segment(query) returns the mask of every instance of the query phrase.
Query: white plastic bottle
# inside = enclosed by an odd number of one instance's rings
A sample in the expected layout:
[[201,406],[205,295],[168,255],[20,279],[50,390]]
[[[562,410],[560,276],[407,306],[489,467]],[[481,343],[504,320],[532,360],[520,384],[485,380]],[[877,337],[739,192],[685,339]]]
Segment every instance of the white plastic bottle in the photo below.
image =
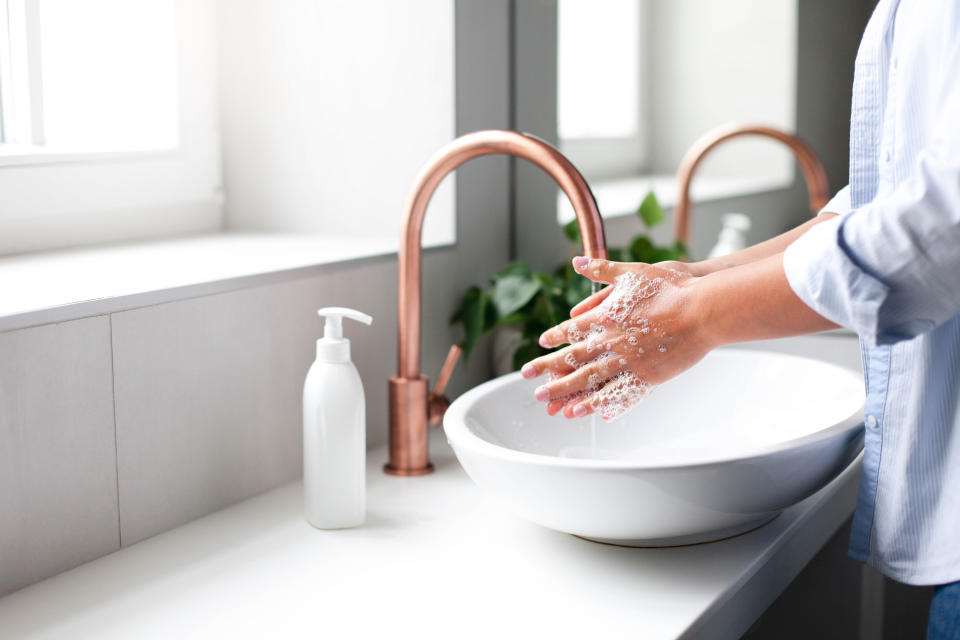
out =
[[326,318],[323,338],[317,341],[316,360],[309,369],[304,386],[303,402],[304,456],[303,482],[305,517],[314,527],[325,529],[347,528],[363,524],[365,517],[365,398],[360,376],[350,357],[350,342],[342,335],[342,318],[346,317],[370,325],[373,320],[369,315],[347,308],[330,307],[319,309],[318,314]]
[[751,220],[746,214],[738,213],[727,213],[722,216],[723,225],[716,244],[709,253],[708,258],[713,258],[731,254],[743,249],[747,246],[746,232],[751,228]]

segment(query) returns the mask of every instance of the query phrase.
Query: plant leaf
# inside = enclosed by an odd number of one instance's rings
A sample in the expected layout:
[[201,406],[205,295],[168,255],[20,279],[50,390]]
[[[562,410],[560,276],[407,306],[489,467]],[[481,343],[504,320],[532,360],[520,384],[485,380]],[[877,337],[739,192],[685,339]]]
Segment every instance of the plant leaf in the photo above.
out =
[[516,349],[513,356],[513,370],[519,370],[525,363],[542,355],[543,351],[536,341],[529,339],[525,339]]
[[655,248],[651,240],[646,235],[638,235],[633,238],[629,250],[632,261],[648,263],[655,262]]
[[577,245],[581,244],[581,238],[578,220],[575,218],[563,226],[563,233],[571,242]]
[[526,320],[527,314],[522,312],[517,312],[506,317],[501,318],[497,321],[497,325],[501,326],[516,325],[522,324]]
[[484,307],[483,322],[481,331],[481,335],[491,330],[499,324],[500,318],[494,304],[490,303],[492,298],[491,293],[488,291],[483,293],[486,300]]
[[592,283],[584,279],[583,281],[572,283],[570,287],[565,291],[564,301],[567,307],[563,315],[568,317],[571,308],[592,294]]
[[653,191],[649,191],[641,203],[637,210],[637,214],[643,221],[647,227],[653,227],[659,224],[665,220],[665,215]]
[[555,325],[558,324],[558,318],[550,299],[546,296],[537,296],[535,303],[531,312],[532,319],[538,324],[542,331]]
[[464,328],[464,339],[462,345],[465,361],[469,355],[483,331],[484,320],[490,295],[473,285],[465,293],[461,307],[461,317]]
[[624,249],[620,248],[607,248],[608,260],[612,261],[619,262],[625,261],[625,257],[626,253]]
[[512,275],[497,277],[493,290],[492,299],[499,317],[507,317],[519,310],[533,298],[541,288],[541,282],[535,278],[528,276]]
[[515,275],[528,278],[532,276],[532,271],[528,264],[522,261],[514,261],[507,264],[494,278],[494,280],[503,277]]
[[541,291],[550,296],[556,295],[560,295],[562,291],[561,287],[550,274],[539,272],[533,275],[541,283]]

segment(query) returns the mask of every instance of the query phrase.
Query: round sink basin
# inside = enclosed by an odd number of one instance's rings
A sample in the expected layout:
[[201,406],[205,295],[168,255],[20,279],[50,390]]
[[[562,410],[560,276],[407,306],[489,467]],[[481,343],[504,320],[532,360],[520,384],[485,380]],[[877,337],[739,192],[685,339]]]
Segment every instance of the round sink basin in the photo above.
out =
[[448,409],[444,421],[446,435],[464,469],[477,485],[521,516],[546,527],[598,541],[631,546],[667,546],[705,542],[736,535],[764,524],[784,509],[822,488],[854,459],[862,447],[863,382],[858,373],[817,360],[767,351],[723,349],[714,351],[688,371],[665,384],[626,415],[609,423],[591,416],[573,420],[545,415],[544,404],[533,399],[533,390],[541,381],[526,381],[517,372],[489,381],[460,396]]

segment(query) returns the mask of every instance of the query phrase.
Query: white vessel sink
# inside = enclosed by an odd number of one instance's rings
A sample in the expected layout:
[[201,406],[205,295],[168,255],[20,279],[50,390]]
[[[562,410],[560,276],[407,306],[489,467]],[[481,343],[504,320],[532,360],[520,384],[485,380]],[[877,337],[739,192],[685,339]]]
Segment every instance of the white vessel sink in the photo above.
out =
[[668,546],[717,540],[748,531],[769,521],[782,510],[822,488],[854,459],[862,447],[863,381],[857,372],[809,358],[756,350],[721,349],[713,352],[693,368],[662,386],[624,417],[609,423],[593,417],[569,420],[545,414],[544,404],[533,399],[533,389],[543,381],[526,381],[516,372],[482,384],[456,399],[443,419],[447,437],[463,467],[476,484],[518,514],[543,526],[602,542],[632,546]]

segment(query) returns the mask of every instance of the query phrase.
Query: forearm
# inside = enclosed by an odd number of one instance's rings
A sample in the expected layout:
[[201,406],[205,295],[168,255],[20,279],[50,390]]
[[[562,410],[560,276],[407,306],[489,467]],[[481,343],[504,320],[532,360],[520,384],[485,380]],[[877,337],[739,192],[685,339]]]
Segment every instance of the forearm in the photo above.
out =
[[815,225],[836,216],[836,214],[826,212],[790,230],[772,238],[729,255],[697,262],[690,265],[690,271],[693,275],[704,276],[722,270],[755,262],[783,252],[789,245]]
[[747,263],[720,270],[689,282],[688,290],[690,322],[695,323],[710,348],[744,341],[769,339],[810,333],[836,328],[836,324],[822,317],[804,303],[792,290],[784,273],[782,252]]
[[[640,263],[621,263],[579,256],[573,259],[573,269],[594,281],[613,284],[603,301],[541,334],[541,347],[569,346],[526,363],[521,374],[527,379],[550,373],[552,378],[535,390],[534,397],[546,403],[550,416],[562,410],[566,417],[581,417],[595,411],[608,419],[626,406],[614,398],[628,397],[627,403],[639,400],[652,386],[663,383],[697,363],[712,349],[727,344],[810,333],[837,326],[816,313],[794,294],[783,269],[783,254],[776,255],[700,277],[662,267]],[[605,380],[613,396],[597,383]]]

